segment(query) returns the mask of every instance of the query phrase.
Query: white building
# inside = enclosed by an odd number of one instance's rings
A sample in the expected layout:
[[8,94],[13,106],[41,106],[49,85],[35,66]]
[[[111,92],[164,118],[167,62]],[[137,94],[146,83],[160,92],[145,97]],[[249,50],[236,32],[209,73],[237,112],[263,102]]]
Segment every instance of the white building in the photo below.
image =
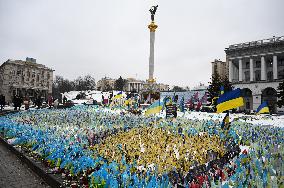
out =
[[126,79],[127,81],[125,87],[125,89],[123,90],[130,92],[135,92],[139,93],[144,89],[145,81],[139,80],[132,78],[128,78]]
[[277,100],[277,88],[280,82],[284,81],[284,36],[280,37],[275,37],[268,39],[261,40],[243,43],[232,45],[225,49],[229,72],[229,80],[233,85],[236,88],[244,89],[243,92],[245,99],[245,105],[243,108],[246,110],[256,110],[263,101],[267,101],[271,111],[272,112],[282,111],[284,109],[279,109],[276,104]]

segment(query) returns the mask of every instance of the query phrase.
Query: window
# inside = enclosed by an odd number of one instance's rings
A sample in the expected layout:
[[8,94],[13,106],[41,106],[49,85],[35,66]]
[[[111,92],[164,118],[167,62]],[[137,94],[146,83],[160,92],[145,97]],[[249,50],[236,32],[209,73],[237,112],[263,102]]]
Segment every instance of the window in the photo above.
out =
[[245,80],[246,82],[250,81],[250,71],[246,71],[244,72]]
[[284,79],[284,69],[280,70],[278,72],[278,79]]
[[284,59],[282,59],[278,61],[278,66],[284,66]]
[[245,67],[247,69],[251,68],[250,67],[250,62],[246,62]]
[[17,74],[18,76],[21,75],[22,70],[21,72],[21,70],[17,70]]
[[272,61],[270,59],[267,64],[267,67],[272,67],[273,65]]
[[260,70],[256,70],[255,73],[255,81],[260,81],[261,77],[261,71]]
[[261,62],[260,61],[256,61],[255,68],[261,68]]
[[267,80],[272,81],[273,79],[273,72],[271,71],[270,70],[267,74]]

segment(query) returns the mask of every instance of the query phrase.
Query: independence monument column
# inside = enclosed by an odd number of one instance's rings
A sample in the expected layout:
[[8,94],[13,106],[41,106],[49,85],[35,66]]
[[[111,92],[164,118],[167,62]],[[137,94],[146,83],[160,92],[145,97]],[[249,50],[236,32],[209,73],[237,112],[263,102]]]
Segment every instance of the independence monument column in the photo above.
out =
[[150,85],[150,88],[152,88],[154,83],[155,83],[154,74],[154,49],[155,35],[155,31],[158,26],[155,24],[154,19],[155,14],[158,7],[158,5],[156,6],[152,6],[150,10],[149,10],[151,14],[151,22],[148,26],[148,27],[150,31],[150,48],[149,65],[149,79],[147,80]]

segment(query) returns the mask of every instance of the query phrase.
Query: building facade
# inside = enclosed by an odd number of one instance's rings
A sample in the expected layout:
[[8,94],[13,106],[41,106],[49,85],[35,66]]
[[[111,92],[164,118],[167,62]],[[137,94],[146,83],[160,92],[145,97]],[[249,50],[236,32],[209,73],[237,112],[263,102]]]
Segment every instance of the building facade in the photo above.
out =
[[124,90],[128,92],[132,92],[141,93],[139,92],[143,91],[145,83],[144,81],[135,79],[133,78],[128,78],[126,79],[127,81],[125,85],[125,89]]
[[109,91],[114,90],[115,84],[115,79],[109,78],[110,77],[105,77],[103,78],[97,82],[97,90],[102,91]]
[[32,100],[33,100],[40,95],[43,99],[47,99],[48,94],[52,94],[53,70],[41,64],[36,63],[36,59],[30,58],[26,58],[26,61],[20,60],[10,60],[10,59],[3,63],[0,67],[0,91],[5,97],[7,102],[12,102],[14,96],[18,94],[21,98],[27,96]]
[[284,36],[281,37],[277,37],[232,45],[225,49],[229,73],[229,80],[235,88],[243,89],[243,93],[245,100],[245,106],[242,108],[245,110],[256,110],[263,101],[267,101],[270,109],[272,113],[284,110],[277,108],[277,88],[280,82],[284,81]]
[[211,61],[212,67],[212,76],[213,76],[217,73],[222,79],[227,78],[228,78],[229,74],[228,70],[228,66],[227,62],[224,62],[220,60],[215,59],[212,63]]

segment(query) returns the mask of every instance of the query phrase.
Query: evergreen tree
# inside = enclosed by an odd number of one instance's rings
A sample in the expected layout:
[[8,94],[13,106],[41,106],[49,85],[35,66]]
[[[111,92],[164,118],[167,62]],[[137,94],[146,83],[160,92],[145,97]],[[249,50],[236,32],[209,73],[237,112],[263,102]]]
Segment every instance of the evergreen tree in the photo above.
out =
[[178,92],[180,92],[187,91],[181,87],[177,86],[174,86],[172,90],[173,91]]
[[277,89],[279,90],[279,93],[277,95],[279,99],[277,103],[277,104],[280,109],[283,105],[284,107],[284,81],[281,83],[280,83]]
[[208,102],[210,102],[210,104],[216,107],[216,99],[212,104],[212,101],[214,98],[219,96],[220,94],[220,88],[222,84],[221,81],[221,79],[215,67],[215,74],[212,75],[211,82],[209,82],[208,95]]
[[126,83],[126,80],[124,79],[120,76],[115,82],[114,86],[115,88],[115,90],[122,91],[123,91],[123,89]]
[[221,79],[221,82],[224,87],[224,92],[227,92],[232,90],[233,89],[232,85],[229,81],[228,77],[226,75],[225,77]]
[[[213,76],[212,74],[211,82],[209,82],[208,95],[209,93],[208,102],[212,105],[215,107],[216,107],[217,103],[217,100],[213,100],[213,99],[220,96],[221,92],[220,90],[221,86],[224,86],[224,92],[227,92],[232,90],[232,85],[229,81],[228,77],[226,76],[222,78],[218,73],[216,69],[216,67],[214,67],[215,71],[214,70],[215,74]],[[213,104],[212,103],[212,99],[213,101]]]

